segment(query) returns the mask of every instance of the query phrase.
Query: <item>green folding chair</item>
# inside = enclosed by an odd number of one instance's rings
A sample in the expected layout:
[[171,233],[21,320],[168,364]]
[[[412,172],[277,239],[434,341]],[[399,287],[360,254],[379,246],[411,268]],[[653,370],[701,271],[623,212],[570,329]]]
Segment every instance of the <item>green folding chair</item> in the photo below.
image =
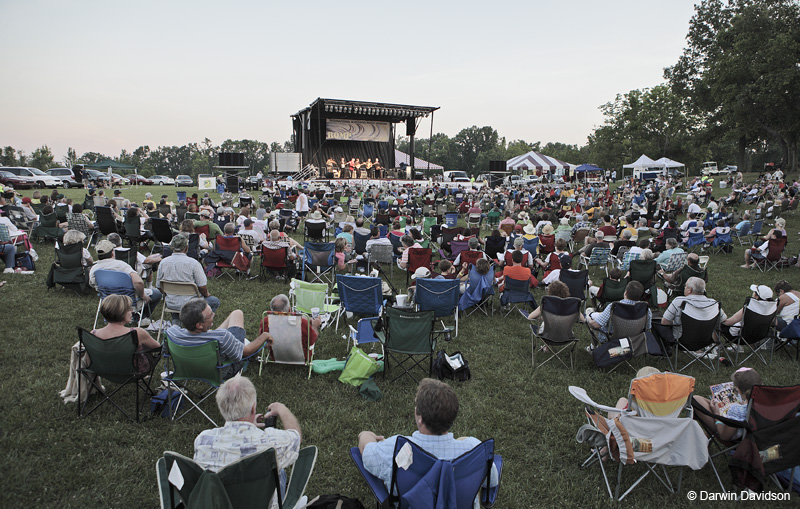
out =
[[[410,376],[414,381],[418,382],[412,371],[422,370],[428,378],[432,372],[433,354],[436,347],[436,338],[433,330],[435,317],[435,311],[407,311],[392,307],[387,307],[384,316],[384,331],[376,333],[382,341],[386,355],[384,377],[390,369],[390,364],[395,362],[394,368],[402,371],[391,380],[395,381],[404,375]],[[427,360],[427,367],[422,364]]]
[[321,314],[331,313],[331,315],[338,313],[339,306],[332,303],[332,299],[328,293],[329,289],[327,284],[321,283],[311,283],[295,279],[292,279],[290,283],[290,299],[294,310],[305,314],[310,315],[312,308],[319,308]]

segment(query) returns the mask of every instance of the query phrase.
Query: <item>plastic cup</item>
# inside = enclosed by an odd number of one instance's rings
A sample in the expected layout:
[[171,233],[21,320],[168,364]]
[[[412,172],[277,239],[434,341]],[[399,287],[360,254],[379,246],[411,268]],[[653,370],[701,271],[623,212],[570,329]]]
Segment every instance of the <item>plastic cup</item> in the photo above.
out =
[[403,294],[400,294],[396,296],[396,303],[398,307],[405,307],[407,298],[407,295]]
[[311,310],[312,319],[315,319],[319,317],[320,313],[320,308],[316,307],[312,307]]

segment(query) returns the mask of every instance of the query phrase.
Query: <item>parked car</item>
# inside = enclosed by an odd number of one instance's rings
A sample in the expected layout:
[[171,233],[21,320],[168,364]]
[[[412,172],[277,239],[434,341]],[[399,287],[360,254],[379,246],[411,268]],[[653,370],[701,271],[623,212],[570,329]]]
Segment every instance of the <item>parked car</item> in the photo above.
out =
[[194,182],[192,178],[188,175],[178,175],[175,180],[176,187],[184,187],[193,186]]
[[148,178],[142,176],[137,174],[130,174],[125,178],[128,178],[131,184],[136,185],[152,185],[155,183]]
[[154,175],[148,178],[155,184],[160,185],[174,185],[176,181],[172,178],[167,176],[159,175]]
[[15,189],[28,189],[34,187],[35,183],[26,178],[20,177],[10,172],[0,168],[0,184],[13,187]]
[[92,169],[84,169],[85,177],[89,182],[97,187],[104,187],[110,185],[112,181],[112,179],[107,173]]
[[71,187],[80,187],[81,183],[76,181],[74,177],[74,173],[72,169],[68,168],[53,168],[46,171],[47,174],[62,181],[64,187],[68,189]]
[[111,175],[112,177],[112,181],[113,185],[125,186],[130,185],[130,180],[116,173],[112,173]]
[[3,170],[12,173],[17,176],[30,181],[32,185],[38,188],[42,188],[47,187],[56,188],[62,184],[61,180],[47,174],[36,168],[28,167],[3,167]]

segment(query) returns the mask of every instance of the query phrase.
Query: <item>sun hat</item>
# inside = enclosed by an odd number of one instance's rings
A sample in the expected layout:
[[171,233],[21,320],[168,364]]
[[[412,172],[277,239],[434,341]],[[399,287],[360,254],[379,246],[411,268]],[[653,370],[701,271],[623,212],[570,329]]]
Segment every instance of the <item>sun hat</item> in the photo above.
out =
[[531,235],[535,235],[536,231],[535,227],[531,224],[529,224],[524,226],[523,231],[527,234]]
[[212,213],[211,211],[207,209],[204,209],[200,211],[199,215],[202,217],[212,217]]
[[322,219],[322,215],[319,210],[315,210],[308,215],[308,218],[312,220],[320,220]]
[[429,278],[431,274],[430,270],[425,267],[420,267],[415,270],[415,272],[411,275],[411,279],[424,278]]
[[553,226],[550,224],[545,224],[542,229],[542,234],[545,235],[549,235],[553,234],[554,230]]
[[568,225],[569,223],[569,218],[567,217],[562,217],[560,220],[560,224],[564,225]]
[[750,290],[756,293],[761,300],[767,300],[772,299],[773,295],[773,291],[768,286],[764,285],[756,285],[754,284],[750,286]]

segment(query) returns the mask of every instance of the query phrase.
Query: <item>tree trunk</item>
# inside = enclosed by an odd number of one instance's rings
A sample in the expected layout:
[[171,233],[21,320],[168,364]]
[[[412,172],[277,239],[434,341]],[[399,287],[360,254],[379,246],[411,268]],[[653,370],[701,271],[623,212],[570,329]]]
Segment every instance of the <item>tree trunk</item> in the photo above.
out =
[[746,149],[747,141],[745,136],[741,136],[738,141],[737,154],[737,162],[738,168],[740,172],[745,170],[746,160]]

